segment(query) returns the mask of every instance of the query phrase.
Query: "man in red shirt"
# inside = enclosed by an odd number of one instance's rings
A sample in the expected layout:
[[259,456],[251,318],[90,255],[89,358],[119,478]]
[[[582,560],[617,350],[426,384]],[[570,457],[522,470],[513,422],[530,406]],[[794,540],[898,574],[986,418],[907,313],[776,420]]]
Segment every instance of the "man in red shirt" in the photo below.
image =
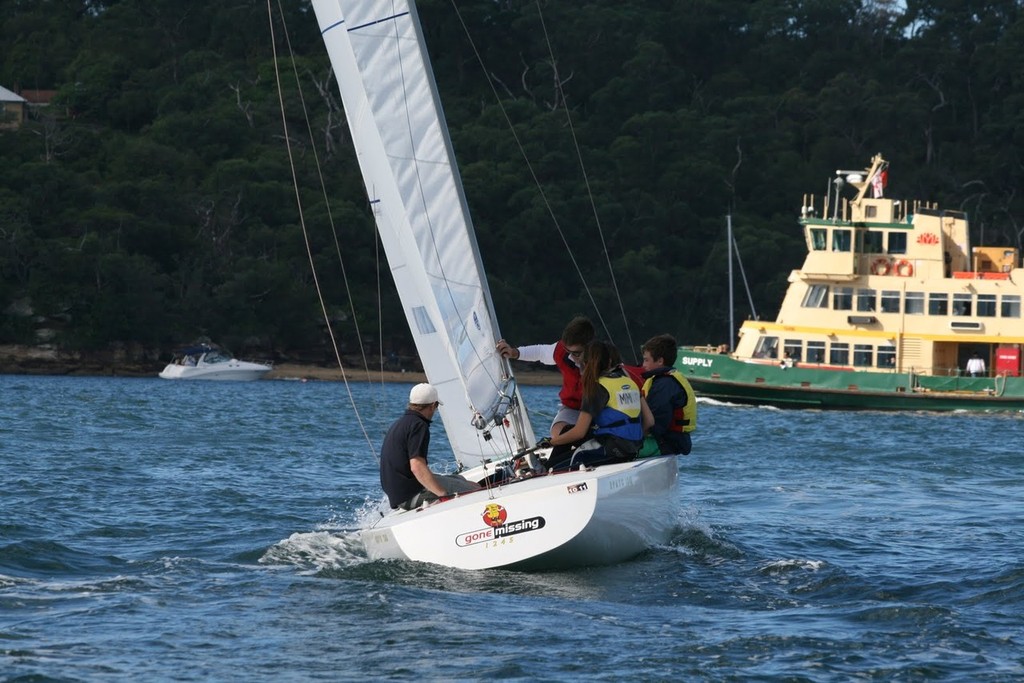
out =
[[510,345],[503,339],[497,343],[497,350],[503,357],[529,362],[539,362],[557,367],[562,375],[562,387],[559,394],[561,404],[556,414],[551,427],[551,435],[554,436],[575,425],[578,420],[582,397],[582,385],[580,369],[580,360],[586,347],[595,337],[595,331],[592,322],[584,316],[577,316],[570,321],[564,329],[560,340],[554,344],[545,344],[515,347]]

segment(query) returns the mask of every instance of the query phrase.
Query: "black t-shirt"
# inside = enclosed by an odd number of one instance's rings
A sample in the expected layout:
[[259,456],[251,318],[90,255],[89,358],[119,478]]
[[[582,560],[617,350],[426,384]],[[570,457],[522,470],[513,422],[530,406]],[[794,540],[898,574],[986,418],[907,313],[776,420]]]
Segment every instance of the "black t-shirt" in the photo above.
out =
[[581,412],[586,412],[592,416],[591,430],[597,426],[597,417],[608,405],[610,398],[608,391],[603,385],[599,385],[596,389],[595,394],[591,400],[584,396],[581,407]]
[[412,472],[409,460],[416,455],[427,459],[430,437],[430,421],[414,410],[406,410],[404,414],[391,426],[384,439],[381,451],[380,474],[381,486],[387,495],[391,507],[395,508],[424,489]]

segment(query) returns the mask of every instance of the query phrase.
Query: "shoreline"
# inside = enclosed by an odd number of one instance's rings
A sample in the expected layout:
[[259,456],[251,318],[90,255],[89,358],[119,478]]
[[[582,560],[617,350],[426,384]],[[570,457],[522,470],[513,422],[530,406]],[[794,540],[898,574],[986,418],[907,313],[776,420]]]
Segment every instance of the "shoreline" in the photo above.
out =
[[[292,363],[275,364],[272,371],[265,376],[264,380],[338,381],[392,383],[407,383],[414,384],[428,381],[424,372],[403,371],[368,371],[361,369],[345,368],[343,373],[342,369]],[[561,386],[561,375],[556,372],[518,368],[514,368],[516,381],[525,386]]]
[[[54,349],[13,345],[0,345],[0,374],[27,376],[134,377],[156,377],[165,364],[126,358],[127,354],[107,353],[83,354],[63,353]],[[326,366],[309,363],[281,362],[275,364],[263,380],[337,381],[414,384],[427,381],[425,372],[401,371],[367,370],[348,367]],[[561,375],[556,371],[539,368],[533,364],[523,364],[513,360],[516,382],[522,385],[541,386],[561,386]]]

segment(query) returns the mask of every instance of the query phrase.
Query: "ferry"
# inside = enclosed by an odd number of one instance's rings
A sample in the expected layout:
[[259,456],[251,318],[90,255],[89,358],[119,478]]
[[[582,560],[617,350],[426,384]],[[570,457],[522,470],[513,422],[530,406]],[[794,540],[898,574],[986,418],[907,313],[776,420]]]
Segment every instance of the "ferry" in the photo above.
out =
[[837,170],[825,196],[804,195],[799,218],[808,251],[802,267],[789,275],[789,285],[775,322],[748,320],[741,325],[734,351],[727,346],[681,346],[676,366],[689,380],[697,394],[726,402],[796,408],[891,410],[1024,410],[1024,379],[1021,375],[1024,326],[1021,319],[1024,273],[1017,248],[971,246],[967,214],[924,201],[886,198],[889,163],[878,153],[865,170]]

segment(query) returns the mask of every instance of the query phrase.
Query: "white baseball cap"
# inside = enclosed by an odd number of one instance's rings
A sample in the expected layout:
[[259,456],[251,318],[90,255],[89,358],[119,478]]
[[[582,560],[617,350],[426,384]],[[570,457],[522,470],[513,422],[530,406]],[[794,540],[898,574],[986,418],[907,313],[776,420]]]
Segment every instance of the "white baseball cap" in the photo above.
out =
[[436,402],[441,405],[436,388],[427,383],[422,383],[414,386],[410,391],[409,402],[412,404],[427,405]]

